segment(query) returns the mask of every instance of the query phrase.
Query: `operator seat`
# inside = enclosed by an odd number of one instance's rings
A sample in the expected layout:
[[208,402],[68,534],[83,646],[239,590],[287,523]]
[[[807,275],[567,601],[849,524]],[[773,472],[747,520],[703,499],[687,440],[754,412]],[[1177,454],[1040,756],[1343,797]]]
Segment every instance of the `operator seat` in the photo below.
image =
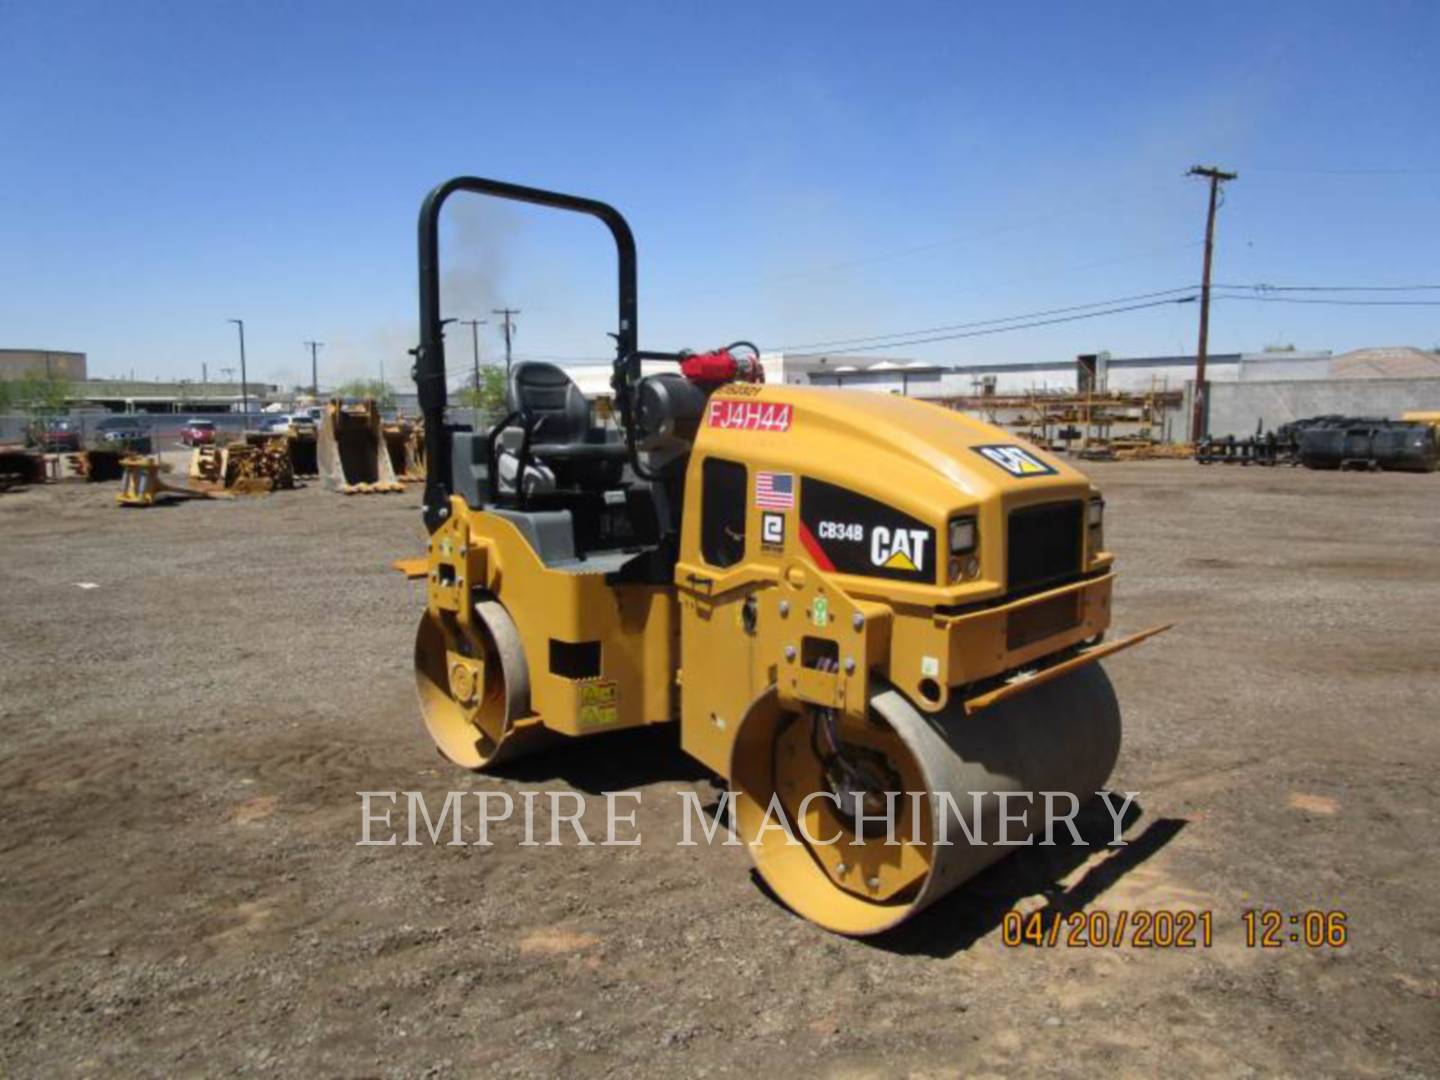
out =
[[578,387],[562,369],[551,363],[528,361],[513,366],[507,389],[507,405],[515,417],[521,432],[508,432],[499,466],[501,484],[513,491],[524,441],[524,432],[529,432],[529,453],[525,481],[527,491],[534,493],[577,487],[591,489],[618,485],[629,450],[617,431],[593,426],[591,406]]

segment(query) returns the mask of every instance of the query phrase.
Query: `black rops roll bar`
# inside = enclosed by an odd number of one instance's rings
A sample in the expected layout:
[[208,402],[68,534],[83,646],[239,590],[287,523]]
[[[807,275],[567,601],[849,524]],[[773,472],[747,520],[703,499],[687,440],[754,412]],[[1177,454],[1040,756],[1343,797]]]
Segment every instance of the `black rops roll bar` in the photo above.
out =
[[462,191],[586,214],[601,220],[609,229],[616,244],[618,263],[618,327],[612,383],[626,440],[632,451],[635,445],[632,414],[633,387],[640,377],[642,357],[637,347],[637,282],[635,241],[628,223],[618,211],[604,202],[476,177],[457,177],[438,186],[427,195],[421,207],[418,232],[419,252],[420,341],[415,353],[414,377],[425,426],[426,462],[424,522],[431,533],[447,520],[452,489],[450,433],[446,429],[444,415],[447,401],[445,352],[440,303],[439,214],[449,195]]

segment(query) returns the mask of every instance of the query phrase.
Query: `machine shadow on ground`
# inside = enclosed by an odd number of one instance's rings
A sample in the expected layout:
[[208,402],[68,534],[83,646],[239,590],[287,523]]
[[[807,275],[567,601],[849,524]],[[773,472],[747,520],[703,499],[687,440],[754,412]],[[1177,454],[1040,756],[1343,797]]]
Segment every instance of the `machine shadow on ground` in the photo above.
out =
[[663,724],[577,738],[559,736],[540,753],[490,770],[494,776],[525,783],[561,780],[577,790],[593,795],[642,787],[657,782],[691,782],[710,778],[714,775],[680,749],[678,724]]
[[[1150,822],[1141,834],[1120,847],[1105,847],[1113,838],[1113,821],[1098,800],[1091,800],[1074,820],[1084,845],[1058,844],[1052,847],[1024,846],[891,931],[858,940],[875,948],[899,955],[923,955],[944,959],[968,948],[997,929],[1006,914],[1027,898],[1043,894],[1046,903],[1036,909],[1047,934],[1053,922],[1085,907],[1168,844],[1189,823],[1183,819],[1163,818]],[[1067,889],[1059,883],[1097,853],[1111,851]],[[1138,803],[1132,802],[1121,818],[1121,832],[1131,830],[1144,814]],[[779,907],[785,906],[753,868],[751,881]],[[713,814],[718,805],[706,809]]]
[[[1099,800],[1091,799],[1075,820],[1085,846],[1061,842],[1062,831],[1055,846],[1027,846],[1019,849],[895,929],[865,940],[877,948],[903,955],[926,955],[942,959],[969,947],[998,928],[1005,915],[1026,898],[1042,894],[1046,901],[1038,910],[1047,933],[1054,921],[1087,907],[1127,875],[1169,844],[1189,822],[1178,818],[1159,818],[1150,822],[1140,834],[1118,847],[1107,847],[1114,837],[1114,822]],[[1121,831],[1129,832],[1145,813],[1137,802],[1132,802],[1121,819]],[[1089,859],[1107,852],[1068,888],[1060,883]]]
[[[1047,933],[1052,922],[1087,907],[1128,874],[1170,843],[1189,822],[1179,818],[1159,818],[1148,823],[1140,834],[1118,847],[1107,847],[1114,835],[1114,820],[1097,798],[1083,805],[1074,822],[1084,844],[1063,843],[1068,835],[1061,830],[1054,846],[1031,845],[1020,848],[894,930],[864,940],[873,947],[897,954],[948,957],[996,931],[1006,913],[1030,896],[1046,897],[1039,911]],[[526,784],[559,780],[588,795],[635,788],[657,782],[691,782],[711,780],[721,792],[725,787],[709,771],[681,751],[675,725],[658,725],[580,739],[560,739],[544,753],[496,768],[495,775]],[[1130,803],[1121,819],[1121,832],[1130,832],[1145,815],[1138,801]],[[1060,883],[1097,854],[1103,856],[1068,888]],[[754,884],[778,906],[785,907],[756,871],[750,871]],[[707,799],[703,812],[712,819],[722,812],[719,799]]]

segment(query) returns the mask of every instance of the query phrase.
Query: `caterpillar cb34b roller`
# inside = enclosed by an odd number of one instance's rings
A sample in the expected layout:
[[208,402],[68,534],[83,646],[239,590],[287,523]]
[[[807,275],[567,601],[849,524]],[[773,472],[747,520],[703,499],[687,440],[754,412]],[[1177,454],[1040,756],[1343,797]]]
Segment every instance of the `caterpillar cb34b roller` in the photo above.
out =
[[[998,845],[1002,803],[1013,817],[1028,805],[1003,793],[1035,793],[1025,820],[1006,824],[1011,841],[1043,828],[1041,792],[1071,792],[1083,803],[1104,785],[1118,753],[1121,716],[1100,660],[1163,628],[1107,642],[1114,576],[1101,495],[1082,473],[1000,430],[935,405],[880,393],[764,383],[757,349],[745,342],[706,352],[655,353],[638,347],[635,244],[624,217],[602,202],[479,178],[455,178],[426,197],[419,220],[420,336],[415,373],[425,424],[426,605],[414,651],[423,722],[443,753],[459,766],[483,771],[555,740],[678,721],[682,749],[725,780],[734,794],[734,819],[766,883],[796,912],[838,933],[871,934],[895,925],[1015,848]],[[605,425],[564,371],[542,362],[515,365],[508,386],[508,416],[486,433],[448,426],[437,229],[442,205],[459,191],[587,214],[607,226],[618,251],[618,320],[612,384],[615,422]]]

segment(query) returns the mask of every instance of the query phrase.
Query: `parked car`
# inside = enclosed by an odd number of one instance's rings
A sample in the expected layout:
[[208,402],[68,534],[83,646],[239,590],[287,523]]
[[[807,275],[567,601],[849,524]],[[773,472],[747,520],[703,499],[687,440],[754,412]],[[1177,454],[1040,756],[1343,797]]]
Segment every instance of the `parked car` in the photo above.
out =
[[263,430],[270,433],[287,434],[292,427],[299,431],[313,430],[316,426],[316,421],[305,412],[290,414],[284,414],[273,416],[264,423]]
[[79,452],[82,448],[81,427],[77,422],[62,418],[52,418],[36,421],[31,430],[30,441],[42,451],[53,452]]
[[180,438],[183,445],[194,447],[204,445],[212,445],[216,442],[217,432],[214,422],[206,419],[192,418],[181,428]]
[[132,414],[108,416],[100,422],[96,430],[97,441],[103,447],[109,449],[122,449],[137,453],[153,453],[153,445],[149,421],[141,416]]

